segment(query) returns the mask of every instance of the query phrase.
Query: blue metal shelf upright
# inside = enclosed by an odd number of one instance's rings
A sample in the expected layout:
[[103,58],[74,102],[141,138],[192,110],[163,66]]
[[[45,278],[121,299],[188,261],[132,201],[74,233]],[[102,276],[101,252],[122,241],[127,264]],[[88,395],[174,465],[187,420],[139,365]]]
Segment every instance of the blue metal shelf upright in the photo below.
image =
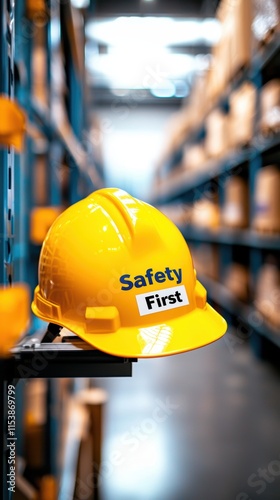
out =
[[[88,129],[84,69],[84,46],[77,41],[70,2],[36,2],[0,0],[0,94],[16,100],[25,113],[27,126],[23,153],[16,154],[13,147],[0,147],[0,284],[7,288],[17,282],[28,283],[31,292],[37,283],[37,273],[40,244],[36,244],[30,239],[31,215],[33,208],[59,207],[64,208],[103,186],[102,174],[98,170],[83,141],[83,134]],[[23,405],[24,393],[22,380],[40,377],[47,379],[47,445],[44,454],[44,473],[54,475],[58,473],[57,449],[59,422],[58,415],[52,415],[51,408],[57,402],[57,390],[54,378],[67,377],[120,377],[132,375],[132,364],[135,360],[110,356],[96,350],[81,341],[63,338],[59,344],[53,343],[46,325],[33,319],[26,335],[11,352],[11,358],[0,358],[0,473],[1,477],[0,500],[11,500],[13,494],[8,491],[6,482],[7,464],[7,386],[10,380],[16,386],[17,416],[17,455],[23,455]],[[63,125],[56,120],[53,107],[53,63],[56,50],[61,54],[61,64],[66,75],[65,84],[66,92],[61,97],[60,104],[66,112]],[[45,88],[48,96],[45,104],[34,99],[34,52],[38,37],[46,55],[46,73]],[[46,194],[44,204],[38,204],[36,198],[36,159],[39,154],[46,155]],[[62,192],[61,174],[63,165],[68,169],[66,194]],[[38,135],[44,145],[42,153],[36,143]],[[47,363],[38,369],[38,359],[47,359]],[[55,37],[55,29],[59,36]]]

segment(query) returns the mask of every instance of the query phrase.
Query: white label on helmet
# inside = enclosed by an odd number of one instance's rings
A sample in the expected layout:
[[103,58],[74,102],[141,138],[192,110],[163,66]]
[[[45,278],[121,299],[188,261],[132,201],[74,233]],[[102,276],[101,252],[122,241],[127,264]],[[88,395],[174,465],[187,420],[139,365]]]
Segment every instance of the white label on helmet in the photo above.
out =
[[141,316],[147,315],[167,310],[181,307],[185,306],[189,304],[187,293],[184,285],[175,287],[169,288],[142,294],[136,295],[137,304],[140,315]]

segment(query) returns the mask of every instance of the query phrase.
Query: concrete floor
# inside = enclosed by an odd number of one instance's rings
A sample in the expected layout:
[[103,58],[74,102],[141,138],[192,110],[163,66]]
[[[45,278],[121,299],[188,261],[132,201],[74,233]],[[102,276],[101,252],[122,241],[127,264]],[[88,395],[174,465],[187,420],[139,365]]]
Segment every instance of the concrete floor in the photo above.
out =
[[247,341],[229,342],[229,337],[225,337],[216,343],[193,352],[159,359],[141,360],[133,366],[133,377],[129,379],[106,379],[95,381],[108,391],[109,399],[106,412],[102,469],[99,479],[101,500],[280,500],[280,371],[268,363],[254,358]]

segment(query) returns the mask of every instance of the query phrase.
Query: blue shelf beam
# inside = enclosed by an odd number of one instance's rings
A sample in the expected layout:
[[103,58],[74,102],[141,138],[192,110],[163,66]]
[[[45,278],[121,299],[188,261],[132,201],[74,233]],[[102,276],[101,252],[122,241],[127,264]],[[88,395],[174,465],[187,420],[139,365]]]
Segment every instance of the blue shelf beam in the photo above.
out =
[[171,201],[181,196],[186,192],[194,189],[212,180],[232,172],[239,174],[244,170],[243,166],[255,160],[257,156],[261,155],[269,154],[271,161],[273,158],[275,162],[280,159],[280,133],[265,139],[258,138],[252,142],[252,146],[243,150],[236,152],[231,152],[225,157],[218,160],[211,160],[205,165],[205,169],[201,172],[196,172],[180,170],[165,178],[160,184],[157,189],[157,194],[152,201],[154,203],[159,203]]
[[193,241],[207,242],[217,244],[236,245],[256,248],[280,251],[280,235],[264,235],[248,229],[240,230],[242,229],[234,229],[224,228],[217,230],[210,230],[206,228],[199,228],[190,225],[186,226],[179,226],[178,226],[187,241]]

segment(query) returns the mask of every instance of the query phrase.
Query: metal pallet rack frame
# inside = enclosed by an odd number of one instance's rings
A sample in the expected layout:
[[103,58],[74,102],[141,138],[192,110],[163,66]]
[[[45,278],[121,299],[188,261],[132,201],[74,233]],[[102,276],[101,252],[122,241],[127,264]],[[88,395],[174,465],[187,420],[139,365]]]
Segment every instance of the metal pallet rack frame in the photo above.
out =
[[[0,0],[0,93],[12,100],[15,98],[25,113],[27,124],[27,132],[24,142],[24,153],[16,154],[12,146],[0,148],[0,284],[5,288],[19,282],[26,282],[32,291],[37,280],[37,271],[40,246],[30,242],[30,213],[36,204],[34,198],[34,183],[36,147],[30,129],[35,127],[45,139],[45,153],[48,158],[47,187],[47,202],[49,206],[61,206],[61,189],[58,183],[57,170],[63,160],[69,167],[68,204],[72,204],[103,185],[103,180],[94,163],[93,149],[88,155],[87,144],[83,139],[88,126],[86,110],[83,54],[79,49],[72,17],[70,2],[51,2]],[[0,358],[0,470],[1,477],[0,500],[10,500],[14,494],[8,490],[7,479],[8,468],[7,399],[9,383],[16,386],[17,453],[22,451],[22,419],[23,380],[36,377],[49,379],[47,401],[48,433],[48,445],[45,452],[45,469],[47,473],[56,474],[54,456],[58,422],[51,414],[50,408],[56,395],[52,378],[57,377],[114,377],[131,376],[133,360],[113,357],[100,352],[83,342],[71,339],[58,343],[52,343],[41,322],[32,321],[30,331],[12,351],[9,358]],[[64,69],[68,92],[65,106],[67,121],[64,127],[58,125],[51,112],[52,98],[52,63],[54,44],[53,35],[59,24],[60,48],[64,55]],[[33,86],[32,57],[37,29],[44,31],[44,49],[47,56],[46,86],[48,93],[48,104],[44,107],[32,97]]]

